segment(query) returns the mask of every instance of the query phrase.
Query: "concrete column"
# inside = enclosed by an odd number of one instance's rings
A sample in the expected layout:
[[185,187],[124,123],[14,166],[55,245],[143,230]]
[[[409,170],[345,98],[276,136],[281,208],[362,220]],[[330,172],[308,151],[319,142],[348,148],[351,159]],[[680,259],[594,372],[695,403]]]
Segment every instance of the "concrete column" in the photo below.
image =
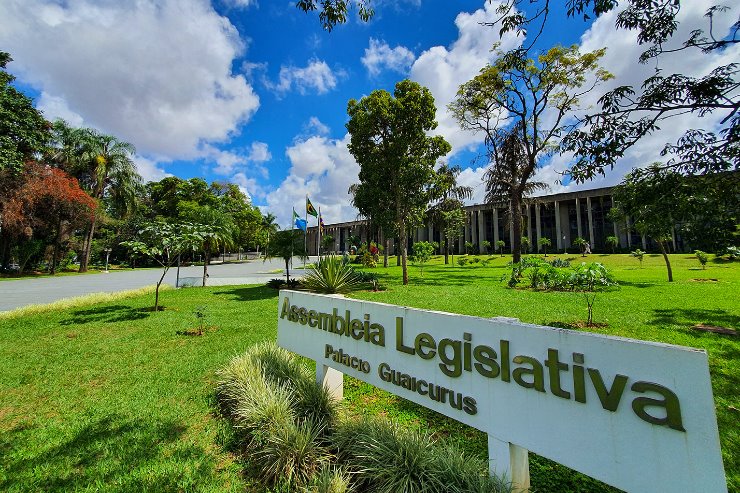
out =
[[479,251],[481,254],[489,252],[485,251],[482,246],[481,247],[482,242],[486,240],[486,233],[485,228],[486,224],[484,211],[479,209],[478,214],[478,239]]
[[673,249],[673,253],[676,253],[677,249],[676,240],[675,229],[673,226],[671,229],[671,237]]
[[527,212],[526,216],[527,222],[527,235],[530,242],[530,247],[534,246],[536,250],[537,246],[535,240],[533,238],[532,233],[531,216],[532,206],[528,205],[527,206]]
[[427,228],[428,241],[430,242],[433,241],[434,235],[434,233],[433,224],[430,223]]
[[618,229],[617,224],[616,222],[613,222],[613,232],[614,236],[618,238],[619,239]]
[[343,373],[337,370],[321,364],[318,360],[316,363],[316,380],[318,384],[328,389],[331,396],[334,400],[339,401],[343,399]]
[[647,244],[646,240],[646,236],[643,234],[642,236],[641,234],[641,239],[643,251],[647,249],[646,244]]
[[501,440],[489,434],[488,439],[489,463],[489,471],[491,475],[495,474],[499,477],[503,477],[512,482],[512,487],[511,491],[515,493],[524,493],[529,491],[530,487],[530,479],[528,455],[528,450],[506,441]]
[[591,198],[587,196],[587,213],[589,233],[589,242],[592,249],[594,246],[594,233],[593,224],[592,209]]
[[493,211],[493,236],[494,242],[493,249],[497,248],[496,244],[499,240],[499,227],[498,222],[499,224],[498,208],[494,206]]
[[583,237],[582,228],[582,224],[581,211],[579,198],[576,197],[575,202],[577,218],[577,233],[578,237]]
[[537,243],[536,246],[536,250],[538,253],[540,249],[539,242],[541,235],[541,208],[540,204],[535,204],[535,211],[536,233],[536,239]]
[[562,238],[561,228],[560,209],[560,205],[558,201],[554,201],[555,209],[555,225],[556,241],[556,245],[558,252],[564,248]]
[[464,241],[467,242],[471,241],[471,236],[470,235],[471,231],[472,217],[472,212],[465,211],[466,220],[465,225]]
[[479,225],[480,221],[479,215],[479,211],[473,210],[471,213],[471,229],[472,243],[478,247],[480,242],[479,241]]
[[630,250],[632,246],[631,239],[631,226],[629,217],[627,217],[626,220],[626,232],[627,245]]

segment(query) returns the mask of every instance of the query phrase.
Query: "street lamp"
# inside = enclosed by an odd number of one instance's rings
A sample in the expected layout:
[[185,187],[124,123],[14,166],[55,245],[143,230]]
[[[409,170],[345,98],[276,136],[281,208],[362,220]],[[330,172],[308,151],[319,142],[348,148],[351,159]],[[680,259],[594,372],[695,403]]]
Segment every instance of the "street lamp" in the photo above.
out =
[[110,251],[111,253],[112,249],[110,248],[109,248],[104,249],[104,250],[106,254],[105,268],[105,272],[108,273],[108,267]]

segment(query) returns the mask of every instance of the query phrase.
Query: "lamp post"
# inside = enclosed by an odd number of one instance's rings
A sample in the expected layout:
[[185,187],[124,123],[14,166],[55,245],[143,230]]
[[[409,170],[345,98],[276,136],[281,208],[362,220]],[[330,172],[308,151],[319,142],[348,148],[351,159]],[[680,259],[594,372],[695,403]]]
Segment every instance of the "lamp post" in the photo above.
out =
[[108,273],[108,267],[110,251],[111,253],[112,249],[110,248],[105,248],[104,250],[106,254],[105,269],[105,273]]

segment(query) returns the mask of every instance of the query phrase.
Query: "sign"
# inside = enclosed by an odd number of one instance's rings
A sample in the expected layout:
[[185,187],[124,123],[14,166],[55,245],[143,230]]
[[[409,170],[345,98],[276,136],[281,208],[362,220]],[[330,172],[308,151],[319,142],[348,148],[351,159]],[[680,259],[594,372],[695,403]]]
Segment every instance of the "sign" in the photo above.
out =
[[323,365],[352,376],[476,428],[501,442],[524,448],[627,491],[727,492],[723,468],[706,351],[522,323],[512,319],[488,319],[287,290],[281,291],[278,306],[278,345],[315,360],[319,369]]

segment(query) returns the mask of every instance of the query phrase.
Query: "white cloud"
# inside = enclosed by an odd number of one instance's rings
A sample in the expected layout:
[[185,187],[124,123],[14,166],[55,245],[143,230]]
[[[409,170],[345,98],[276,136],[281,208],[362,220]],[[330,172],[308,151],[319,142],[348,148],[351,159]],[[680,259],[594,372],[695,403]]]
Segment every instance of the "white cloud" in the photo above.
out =
[[251,144],[250,152],[247,157],[247,160],[257,163],[261,163],[273,159],[268,147],[268,144],[263,142],[256,141]]
[[157,181],[169,176],[174,176],[170,173],[165,172],[162,168],[158,167],[158,163],[144,157],[138,155],[134,155],[133,160],[140,175],[141,175],[144,182]]
[[226,5],[235,8],[247,8],[253,6],[258,6],[257,0],[223,0]]
[[429,88],[434,96],[437,109],[437,120],[439,125],[434,132],[443,135],[453,147],[453,152],[483,143],[483,136],[462,130],[447,111],[447,106],[454,98],[460,85],[475,77],[483,67],[494,60],[496,54],[490,51],[494,44],[501,41],[500,49],[509,50],[519,45],[521,41],[511,34],[506,34],[503,39],[499,39],[499,27],[481,26],[483,22],[495,22],[499,16],[495,10],[500,4],[499,0],[485,1],[483,8],[471,13],[462,12],[454,19],[458,30],[458,38],[449,48],[442,46],[434,46],[424,51],[414,63],[411,69],[411,79]]
[[406,73],[414,61],[416,56],[407,48],[403,46],[397,46],[392,49],[386,42],[370,38],[369,43],[369,47],[365,49],[364,55],[361,60],[371,76],[377,76],[383,68],[401,73]]
[[349,134],[342,139],[331,139],[321,136],[314,136],[304,140],[298,140],[285,151],[291,163],[291,168],[289,174],[277,189],[267,195],[268,209],[278,217],[279,224],[285,227],[291,224],[293,206],[300,214],[305,206],[305,195],[309,196],[314,206],[320,209],[326,224],[356,219],[357,212],[350,204],[348,190],[350,185],[358,181],[359,167],[347,149]]
[[42,102],[46,111],[63,116],[66,109],[81,116],[85,123],[133,143],[142,154],[165,159],[185,159],[195,157],[202,142],[226,142],[259,107],[259,100],[244,76],[231,74],[232,61],[243,53],[244,45],[235,27],[203,0],[164,0],[160,2],[71,0],[62,3],[50,0],[7,0],[0,3],[0,16],[3,20],[0,43],[15,59],[13,66],[23,81],[29,83],[46,95]]
[[316,117],[312,116],[309,121],[305,126],[305,132],[312,132],[317,135],[328,135],[331,129]]
[[42,92],[36,103],[36,107],[42,112],[47,120],[52,121],[58,119],[62,119],[72,126],[77,127],[83,126],[84,120],[82,116],[71,110],[63,98],[50,95],[46,92]]
[[297,67],[290,65],[281,67],[277,84],[272,84],[266,81],[269,88],[275,90],[278,94],[282,94],[294,89],[303,95],[309,92],[309,90],[315,90],[317,94],[324,94],[335,88],[338,82],[337,76],[324,60],[311,59],[306,67]]

